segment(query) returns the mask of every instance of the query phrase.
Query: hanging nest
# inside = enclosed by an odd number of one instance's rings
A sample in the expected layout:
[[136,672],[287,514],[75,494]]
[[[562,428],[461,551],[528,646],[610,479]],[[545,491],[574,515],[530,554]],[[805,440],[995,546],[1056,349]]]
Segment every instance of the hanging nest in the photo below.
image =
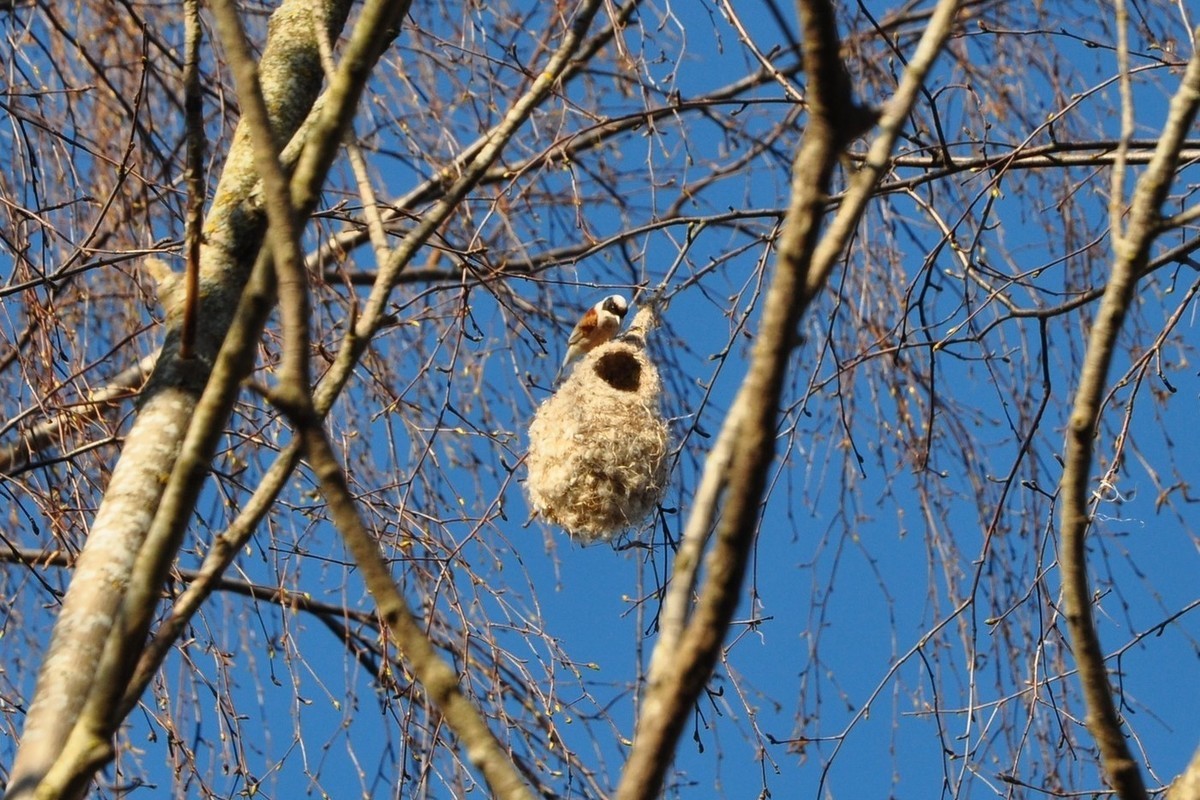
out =
[[666,491],[669,431],[660,411],[661,382],[657,369],[645,354],[645,334],[658,323],[654,310],[644,307],[624,335],[587,353],[558,390],[540,405],[529,428],[530,446],[526,462],[529,474],[527,486],[533,510],[543,518],[564,528],[573,538],[585,544],[608,540],[643,521],[656,507]]

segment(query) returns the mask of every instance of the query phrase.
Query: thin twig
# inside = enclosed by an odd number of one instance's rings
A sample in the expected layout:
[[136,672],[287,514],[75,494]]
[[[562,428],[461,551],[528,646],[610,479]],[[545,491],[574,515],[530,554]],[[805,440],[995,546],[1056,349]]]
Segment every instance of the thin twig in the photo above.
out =
[[318,480],[335,524],[360,570],[361,575],[398,647],[426,694],[438,709],[463,746],[470,761],[484,776],[492,797],[510,800],[531,800],[532,795],[515,767],[511,757],[487,725],[479,711],[461,690],[457,673],[443,660],[409,608],[393,579],[376,541],[363,524],[345,477],[319,422],[310,418],[299,432],[305,457]]
[[1124,0],[1115,0],[1115,25],[1117,33],[1117,55],[1119,78],[1119,93],[1121,105],[1121,128],[1112,171],[1109,204],[1110,235],[1115,243],[1122,239],[1126,164],[1130,143],[1134,133],[1134,116],[1132,78],[1130,71],[1128,29],[1128,11]]
[[199,0],[184,0],[185,50],[183,70],[186,146],[185,180],[188,190],[185,230],[186,265],[179,355],[181,359],[193,358],[199,305],[199,283],[203,214],[206,197],[206,184],[204,166],[206,143],[203,112],[203,95],[200,77],[200,54],[201,32]]

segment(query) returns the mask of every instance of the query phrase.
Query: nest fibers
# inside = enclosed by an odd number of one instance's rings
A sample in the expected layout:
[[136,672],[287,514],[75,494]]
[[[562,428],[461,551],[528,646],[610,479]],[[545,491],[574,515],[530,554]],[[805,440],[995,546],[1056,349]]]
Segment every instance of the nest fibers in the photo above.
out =
[[586,544],[609,539],[644,520],[663,497],[667,482],[668,429],[660,411],[661,382],[657,369],[646,356],[644,335],[658,323],[654,310],[643,307],[624,336],[600,346],[585,355],[558,390],[540,405],[529,428],[528,479],[527,486],[534,511],[545,519],[562,526],[574,538]]

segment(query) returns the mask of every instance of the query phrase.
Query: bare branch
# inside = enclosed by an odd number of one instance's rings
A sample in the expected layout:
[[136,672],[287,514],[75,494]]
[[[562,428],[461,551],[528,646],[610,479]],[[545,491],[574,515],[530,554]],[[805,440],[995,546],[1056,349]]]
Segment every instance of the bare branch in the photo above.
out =
[[159,356],[155,353],[115,375],[104,387],[93,392],[81,402],[52,415],[26,429],[18,429],[18,440],[0,449],[0,474],[11,475],[25,466],[33,455],[53,443],[64,428],[100,418],[118,400],[132,396],[151,372]]
[[[856,104],[842,63],[832,4],[820,0],[800,3],[810,113],[794,166],[789,207],[780,238],[776,270],[767,293],[762,321],[746,376],[706,464],[695,507],[690,515],[662,616],[663,630],[652,656],[643,708],[638,718],[636,738],[617,793],[624,800],[657,797],[687,714],[710,676],[740,596],[740,589],[757,530],[767,471],[773,457],[780,394],[796,337],[797,321],[823,286],[885,165],[901,125],[934,58],[951,29],[957,2],[940,2],[882,122],[882,132],[871,148],[871,157],[855,179],[854,188],[822,240],[817,240],[833,170],[843,149],[861,130],[868,113]],[[691,594],[705,541],[715,524],[716,541],[705,563],[705,577],[694,612],[688,617]],[[726,500],[717,519],[718,496],[724,491]]]
[[[133,655],[143,646],[153,604],[195,498],[239,381],[248,372],[256,342],[274,293],[269,282],[246,294],[242,336],[225,336],[246,269],[244,259],[260,239],[261,218],[244,206],[256,182],[244,127],[240,147],[232,151],[209,218],[205,302],[197,343],[202,358],[214,353],[224,337],[228,362],[225,374],[209,386],[210,402],[197,403],[195,394],[208,374],[188,358],[186,379],[176,352],[179,339],[169,337],[142,409],[87,542],[46,659],[6,797],[23,798],[45,779],[47,793],[75,795],[84,790],[94,768],[111,754],[110,735],[120,720],[114,718]],[[263,88],[273,112],[272,128],[287,137],[303,118],[322,78],[308,3],[285,3],[276,13],[276,31],[262,57],[262,74],[270,77]],[[125,598],[111,590],[113,575],[136,575]],[[347,6],[342,6],[327,22],[341,27]],[[79,713],[84,722],[71,733],[71,746],[63,745]],[[82,642],[75,630],[82,624],[91,638]],[[105,637],[118,616],[121,633]],[[370,37],[386,36],[388,29],[370,28]],[[163,496],[163,475],[173,475]],[[149,509],[160,508],[152,523]],[[181,451],[187,459],[175,463]]]
[[180,338],[180,359],[192,359],[199,304],[202,228],[206,194],[204,162],[206,143],[200,73],[201,22],[199,0],[184,0],[185,51],[183,68],[184,100],[187,139],[185,177],[188,193],[185,236],[186,258],[185,286]]
[[472,704],[460,691],[458,675],[440,657],[412,613],[396,585],[375,541],[362,524],[343,473],[319,425],[305,424],[300,432],[304,445],[305,456],[315,472],[332,511],[333,519],[360,569],[382,617],[394,636],[399,651],[412,667],[417,679],[461,741],[471,762],[480,770],[489,786],[490,796],[507,800],[528,800],[532,796],[501,745]]
[[1114,237],[1114,261],[1110,278],[1089,335],[1086,354],[1070,417],[1061,484],[1061,567],[1065,610],[1088,711],[1088,728],[1100,747],[1105,770],[1118,796],[1126,800],[1141,800],[1147,796],[1138,761],[1134,758],[1122,730],[1092,614],[1092,597],[1087,570],[1085,540],[1090,521],[1090,474],[1102,398],[1119,331],[1135,295],[1138,277],[1145,271],[1151,245],[1159,231],[1160,208],[1173,182],[1180,150],[1200,105],[1200,56],[1194,53],[1172,102],[1154,158],[1137,184],[1124,236]]
[[302,403],[307,410],[311,403],[309,388],[309,348],[308,325],[310,310],[307,279],[299,249],[299,228],[287,180],[279,161],[279,145],[275,140],[252,55],[234,3],[230,0],[214,0],[212,6],[221,40],[233,67],[246,126],[255,154],[255,167],[262,181],[268,224],[267,235],[276,278],[276,285],[284,331],[284,347],[279,390],[290,405]]

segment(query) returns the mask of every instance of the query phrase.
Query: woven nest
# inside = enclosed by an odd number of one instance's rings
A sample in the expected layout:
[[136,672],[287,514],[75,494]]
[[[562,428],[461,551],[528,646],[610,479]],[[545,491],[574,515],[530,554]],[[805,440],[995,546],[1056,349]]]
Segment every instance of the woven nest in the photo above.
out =
[[662,499],[667,483],[668,427],[659,410],[662,385],[656,368],[645,354],[644,334],[654,323],[653,311],[642,310],[625,336],[600,346],[583,357],[558,391],[541,404],[529,428],[528,479],[527,486],[532,506],[541,517],[564,528],[574,538],[586,544],[608,540],[643,521]]

